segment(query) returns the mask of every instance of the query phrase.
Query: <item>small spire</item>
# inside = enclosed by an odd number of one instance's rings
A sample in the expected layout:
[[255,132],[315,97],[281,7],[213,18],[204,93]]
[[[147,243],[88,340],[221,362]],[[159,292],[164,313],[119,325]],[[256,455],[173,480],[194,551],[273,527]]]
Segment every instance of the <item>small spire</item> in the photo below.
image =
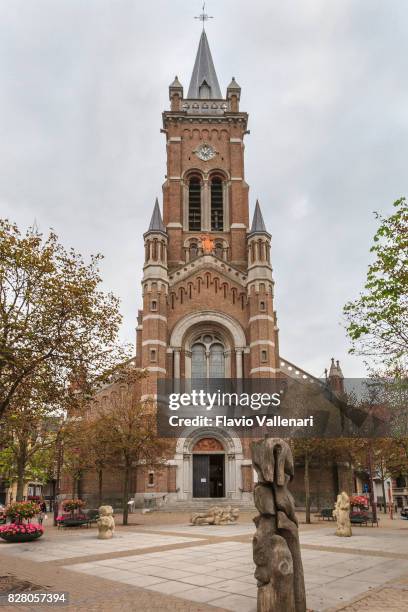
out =
[[155,231],[159,232],[166,233],[166,229],[163,223],[159,203],[157,197],[155,203],[153,212],[148,230],[148,232]]
[[169,87],[172,89],[183,89],[183,87],[179,80],[177,75],[176,74],[174,81],[171,83]]
[[222,99],[221,92],[211,53],[206,33],[204,30],[201,35],[198,49],[189,88],[188,93],[188,99],[198,99],[202,98],[211,99]]
[[337,359],[336,363],[334,358],[331,359],[331,364],[329,372],[329,378],[334,377],[344,378],[340,365],[339,361]]
[[230,84],[229,84],[227,89],[230,90],[241,90],[241,88],[237,82],[236,83],[235,77],[232,77],[232,80]]
[[261,210],[259,203],[257,199],[256,203],[250,234],[257,233],[268,233],[265,225]]

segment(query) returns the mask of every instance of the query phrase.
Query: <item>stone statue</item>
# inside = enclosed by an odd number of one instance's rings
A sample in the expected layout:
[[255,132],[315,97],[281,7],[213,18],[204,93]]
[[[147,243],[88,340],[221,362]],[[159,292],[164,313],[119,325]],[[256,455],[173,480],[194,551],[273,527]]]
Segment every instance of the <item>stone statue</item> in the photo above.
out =
[[306,612],[305,586],[298,533],[298,524],[294,508],[294,500],[287,488],[287,484],[294,476],[294,464],[291,449],[285,441],[277,438],[267,438],[251,443],[252,461],[259,479],[254,489],[254,502],[259,514],[254,520],[256,531],[253,540],[253,556],[256,567],[255,576],[258,586],[257,612]]
[[194,525],[222,525],[234,523],[237,521],[239,514],[239,508],[234,509],[230,506],[223,507],[211,506],[206,513],[194,513],[191,517],[191,523]]
[[113,516],[113,508],[107,505],[99,507],[99,513],[100,517],[97,521],[98,531],[98,539],[108,539],[112,538],[115,528],[115,524]]
[[343,537],[351,537],[352,533],[350,517],[350,502],[349,497],[346,492],[343,492],[337,496],[337,500],[333,511],[333,515],[336,519],[337,523],[337,527],[335,535]]

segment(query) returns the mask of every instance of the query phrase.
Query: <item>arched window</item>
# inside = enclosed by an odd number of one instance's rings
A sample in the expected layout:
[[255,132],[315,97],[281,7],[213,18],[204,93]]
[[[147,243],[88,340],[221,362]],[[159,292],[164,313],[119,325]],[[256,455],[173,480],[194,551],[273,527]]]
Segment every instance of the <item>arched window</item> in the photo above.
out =
[[225,366],[224,347],[220,344],[213,344],[210,349],[209,364],[209,378],[225,378]]
[[201,231],[201,181],[199,177],[193,175],[189,182],[189,207],[188,211],[189,231]]
[[190,243],[189,252],[189,257],[190,261],[194,259],[198,256],[198,245],[196,242],[192,242]]
[[197,339],[192,346],[191,351],[191,377],[194,379],[221,378],[225,378],[225,348],[218,336],[206,333]]
[[211,182],[211,231],[223,231],[224,227],[223,210],[223,185],[221,177],[214,177]]
[[203,379],[207,378],[206,350],[204,345],[200,343],[197,343],[192,346],[192,355],[191,359],[192,363],[191,370],[193,380],[194,379]]
[[219,242],[218,241],[215,245],[215,249],[214,251],[215,255],[221,259],[223,259],[223,244]]

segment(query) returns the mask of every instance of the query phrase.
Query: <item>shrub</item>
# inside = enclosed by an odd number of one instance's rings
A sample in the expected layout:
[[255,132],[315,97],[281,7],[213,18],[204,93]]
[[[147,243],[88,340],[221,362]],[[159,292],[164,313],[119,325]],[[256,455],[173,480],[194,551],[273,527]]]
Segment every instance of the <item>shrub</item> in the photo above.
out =
[[41,525],[34,523],[24,523],[18,524],[14,523],[10,523],[2,526],[0,526],[0,537],[2,534],[11,536],[14,535],[44,533],[44,529]]
[[33,517],[40,512],[40,506],[33,501],[24,501],[22,502],[15,502],[7,506],[5,513],[13,522],[16,521],[21,523],[25,519],[29,519]]
[[71,512],[75,511],[75,510],[83,508],[86,504],[86,502],[80,499],[71,499],[67,500],[64,500],[62,504],[62,508],[66,511]]

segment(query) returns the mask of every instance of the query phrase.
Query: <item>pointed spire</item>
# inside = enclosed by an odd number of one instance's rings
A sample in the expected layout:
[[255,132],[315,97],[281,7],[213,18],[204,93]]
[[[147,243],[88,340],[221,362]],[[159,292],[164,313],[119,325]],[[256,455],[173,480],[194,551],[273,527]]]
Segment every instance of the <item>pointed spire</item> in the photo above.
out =
[[235,77],[232,77],[232,80],[230,84],[229,84],[227,89],[230,90],[237,90],[241,91],[241,88],[237,82],[236,83]]
[[211,53],[205,29],[201,35],[197,54],[188,92],[188,99],[198,99],[202,98],[213,99],[222,99],[221,92]]
[[175,89],[182,89],[183,87],[179,80],[177,75],[176,74],[174,81],[170,84],[170,88]]
[[148,230],[148,232],[154,231],[159,232],[166,233],[166,229],[163,223],[159,203],[157,197],[155,203],[153,212]]
[[261,210],[259,203],[257,199],[253,218],[250,234],[257,233],[268,233],[265,225]]
[[344,378],[340,365],[339,361],[337,359],[336,363],[333,357],[331,360],[331,364],[329,374],[329,378],[334,377]]

